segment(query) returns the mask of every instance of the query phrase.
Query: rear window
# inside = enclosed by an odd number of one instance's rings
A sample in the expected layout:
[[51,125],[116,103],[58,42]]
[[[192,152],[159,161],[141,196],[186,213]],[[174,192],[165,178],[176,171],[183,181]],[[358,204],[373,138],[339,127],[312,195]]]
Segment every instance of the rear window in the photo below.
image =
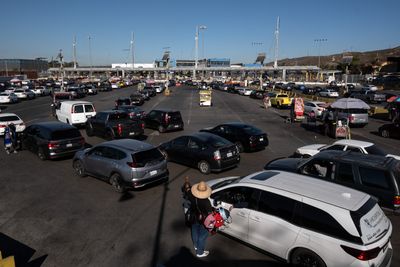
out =
[[89,104],[85,104],[85,111],[88,112],[94,112],[94,108],[93,105]]
[[112,113],[114,114],[110,114],[109,117],[109,121],[115,120],[128,119],[129,117],[127,113]]
[[386,153],[381,149],[375,145],[371,145],[373,146],[365,147],[365,149],[369,155],[370,154],[377,155],[386,156],[387,153]]
[[20,120],[20,118],[14,115],[10,116],[4,116],[0,117],[0,122],[15,121]]
[[81,137],[81,135],[78,129],[67,129],[65,130],[61,130],[55,131],[51,133],[51,140],[55,140],[70,139],[74,138]]
[[152,149],[139,152],[138,152],[132,155],[133,160],[137,165],[139,167],[144,167],[148,162],[157,161],[158,161],[164,158],[161,152],[156,148],[154,148]]
[[212,137],[211,137],[206,141],[206,143],[211,145],[212,147],[217,148],[222,147],[226,145],[230,144],[230,141],[220,138]]
[[169,117],[174,118],[181,118],[181,116],[180,112],[169,112],[168,115]]
[[264,133],[259,129],[255,127],[247,126],[243,128],[244,132],[250,135],[258,135]]

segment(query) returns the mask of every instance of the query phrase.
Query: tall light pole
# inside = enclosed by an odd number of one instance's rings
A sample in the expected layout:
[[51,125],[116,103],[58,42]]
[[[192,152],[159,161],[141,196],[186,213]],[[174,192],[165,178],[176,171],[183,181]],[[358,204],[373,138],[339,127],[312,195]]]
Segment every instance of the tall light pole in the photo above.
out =
[[[193,79],[196,79],[196,73],[198,66],[198,47],[199,31],[207,29],[207,27],[203,25],[198,25],[196,26],[195,43],[195,67],[193,73]],[[204,48],[204,42],[203,44],[203,50]],[[204,54],[204,51],[203,52]]]
[[130,48],[131,52],[132,66],[132,71],[134,68],[134,34],[132,31],[131,35]]
[[317,45],[318,43],[318,63],[319,73],[320,71],[321,65],[320,54],[321,46],[322,42],[326,42],[329,41],[325,38],[317,38],[319,39],[314,39],[314,41]]
[[91,44],[91,37],[89,34],[88,38],[89,44],[89,55],[90,67],[90,71],[89,75],[91,81],[92,79],[92,70],[93,66],[92,63],[92,59]]
[[77,68],[77,64],[76,51],[76,36],[74,36],[73,45],[73,66],[75,70]]
[[280,19],[278,15],[276,26],[275,34],[274,55],[275,59],[274,60],[274,68],[276,69],[278,66],[278,61],[279,43],[279,37]]

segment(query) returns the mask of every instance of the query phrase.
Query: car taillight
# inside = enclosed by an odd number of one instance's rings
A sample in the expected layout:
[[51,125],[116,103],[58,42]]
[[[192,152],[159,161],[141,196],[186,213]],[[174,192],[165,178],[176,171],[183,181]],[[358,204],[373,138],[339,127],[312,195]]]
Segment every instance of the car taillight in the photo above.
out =
[[394,196],[393,203],[395,208],[400,208],[400,196]]
[[352,256],[362,261],[366,261],[371,260],[375,258],[379,255],[381,249],[382,248],[378,247],[368,250],[361,250],[341,245],[342,249],[347,253]]
[[134,162],[127,162],[127,165],[132,168],[136,168],[137,166],[138,165]]
[[349,122],[353,122],[355,118],[353,115],[350,115],[348,118]]
[[53,149],[59,147],[59,144],[54,142],[49,142],[48,145],[48,149]]
[[141,123],[141,128],[144,129],[145,128],[145,124],[143,123]]
[[169,114],[165,114],[165,123],[168,124],[169,122],[170,116],[167,115]]
[[5,128],[7,126],[5,125],[0,125],[0,128]]
[[218,150],[213,153],[214,157],[214,160],[220,160],[221,158],[220,150],[219,152]]
[[79,142],[81,145],[85,145],[85,143],[86,143],[84,138],[82,137],[79,141]]
[[123,134],[122,133],[122,124],[118,124],[117,129],[119,135]]
[[72,105],[71,110],[71,114],[74,113],[74,107]]

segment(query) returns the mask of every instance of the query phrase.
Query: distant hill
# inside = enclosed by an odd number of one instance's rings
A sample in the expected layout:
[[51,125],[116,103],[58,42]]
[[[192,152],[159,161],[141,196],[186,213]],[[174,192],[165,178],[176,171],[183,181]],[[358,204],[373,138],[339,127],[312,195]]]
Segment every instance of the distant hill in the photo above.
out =
[[[336,54],[325,56],[320,56],[321,66],[324,69],[336,69],[337,66],[341,64],[342,56],[353,56],[353,64],[363,65],[380,66],[386,62],[388,57],[400,57],[400,46],[394,48],[388,49],[378,50],[363,52],[348,52],[340,54]],[[305,56],[307,57],[290,58],[286,58],[278,61],[278,66],[308,65],[318,65],[318,56]],[[271,62],[266,65],[273,65],[273,62]]]

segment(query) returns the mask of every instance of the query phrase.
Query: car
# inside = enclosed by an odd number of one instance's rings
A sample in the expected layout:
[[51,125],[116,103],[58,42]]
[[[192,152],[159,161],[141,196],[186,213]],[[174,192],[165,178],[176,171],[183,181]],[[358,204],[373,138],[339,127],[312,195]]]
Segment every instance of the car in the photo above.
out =
[[184,129],[184,123],[180,111],[168,109],[154,109],[149,112],[144,118],[145,122],[145,128],[155,129],[162,133],[167,131],[182,130]]
[[26,99],[31,100],[35,98],[35,93],[34,93],[29,89],[17,89],[13,92],[16,96],[17,94],[18,99]]
[[156,92],[155,88],[151,86],[145,86],[143,90],[141,91],[144,92],[148,92],[149,97],[153,97],[156,96],[157,93]]
[[119,99],[115,100],[115,107],[118,108],[120,106],[124,105],[128,106],[132,105],[132,102],[130,98],[117,98]]
[[326,102],[316,101],[305,101],[304,104],[304,112],[305,114],[309,114],[312,111],[314,111],[316,117],[322,117],[322,114],[327,104]]
[[154,90],[155,88],[156,93],[162,93],[164,91],[165,87],[163,84],[157,84],[159,85],[154,85]]
[[288,107],[291,105],[291,100],[288,94],[283,93],[279,93],[271,92],[269,94],[270,101],[272,106],[279,108]]
[[236,87],[236,89],[239,95],[245,96],[249,96],[251,94],[252,90],[252,89],[244,87]]
[[42,160],[73,156],[78,151],[84,148],[85,144],[85,140],[82,136],[79,130],[75,127],[65,123],[53,121],[48,122],[43,122],[32,124],[25,129],[23,133],[21,142],[23,148],[31,151],[37,155]]
[[72,98],[77,99],[82,98],[86,96],[86,89],[78,86],[70,86],[72,87],[68,87],[66,91],[70,93]]
[[25,125],[24,121],[17,115],[13,113],[0,113],[0,135],[4,135],[4,131],[7,125],[14,124],[16,127],[16,132],[22,132],[24,131],[26,126]]
[[240,154],[236,145],[221,137],[210,133],[202,132],[198,132],[193,134],[181,136],[164,143],[159,146],[160,150],[164,152],[168,160],[191,167],[198,168],[199,171],[204,174],[208,174],[213,171],[221,171],[236,167],[240,161]]
[[98,92],[97,88],[93,85],[86,85],[85,87],[88,95],[96,95]]
[[167,161],[159,149],[148,143],[136,140],[128,139],[120,139],[101,143],[92,147],[76,153],[73,159],[72,164],[76,174],[82,177],[89,175],[109,182],[117,192],[122,193],[131,188],[138,188],[158,182],[163,181],[168,181],[169,177],[169,172],[167,166]]
[[400,161],[393,158],[387,158],[369,154],[365,155],[350,151],[324,151],[308,159],[294,158],[282,158],[271,161],[265,165],[264,169],[269,170],[280,170],[299,173],[317,178],[344,185],[367,193],[375,197],[383,208],[400,211],[400,175]]
[[264,149],[269,143],[268,139],[267,134],[258,128],[252,125],[247,124],[238,122],[231,123],[226,123],[218,125],[214,127],[206,128],[199,131],[202,132],[208,132],[222,137],[228,140],[237,145],[239,152],[248,151],[254,151]]
[[317,91],[315,88],[311,87],[306,87],[306,89],[305,87],[303,91],[302,89],[302,93],[305,94],[310,95],[314,95]]
[[250,98],[259,99],[263,99],[264,97],[265,92],[260,90],[252,90],[251,94],[249,96]]
[[18,96],[13,93],[2,92],[1,94],[0,92],[0,103],[4,104],[7,103],[17,103],[19,101]]
[[103,83],[105,82],[101,83],[100,84],[98,87],[98,91],[102,92],[111,91],[112,91],[112,88],[110,83]]
[[387,138],[396,138],[400,139],[400,123],[398,122],[395,123],[385,124],[379,127],[378,131],[380,136]]
[[57,107],[56,105],[55,110],[56,118],[60,121],[72,125],[85,125],[87,119],[91,117],[96,115],[96,111],[93,103],[88,101],[71,100],[73,101],[66,101],[58,102]]
[[390,239],[393,229],[391,222],[372,197],[365,193],[339,185],[297,174],[280,171],[262,171],[242,177],[227,177],[206,181],[212,190],[210,201],[215,208],[219,207],[230,211],[231,222],[222,227],[219,231],[251,246],[267,252],[288,263],[292,266],[309,266],[320,267],[333,266],[337,267],[360,266],[389,266],[393,255],[393,251]]
[[143,135],[144,131],[144,124],[142,120],[136,119],[132,120],[127,112],[122,110],[110,110],[108,111],[102,111],[98,112],[93,116],[87,119],[86,124],[86,134],[89,136],[102,136],[108,139],[124,138],[131,137],[137,137]]
[[133,105],[120,105],[113,108],[116,110],[122,110],[128,113],[129,117],[132,119],[137,119],[144,120],[144,119],[146,115],[145,111],[138,107]]
[[37,86],[31,90],[36,96],[47,96],[51,94],[51,90],[45,86]]
[[131,104],[135,105],[139,105],[140,106],[144,104],[145,100],[144,96],[140,93],[134,93],[130,95]]
[[294,153],[295,157],[309,157],[314,155],[322,151],[334,151],[332,150],[341,151],[351,151],[360,153],[365,154],[370,154],[377,155],[385,157],[392,157],[400,160],[400,156],[389,154],[384,151],[376,145],[374,143],[363,141],[351,139],[343,139],[334,142],[330,145],[322,144],[314,144],[301,147],[297,149]]
[[318,95],[322,97],[335,98],[339,97],[339,95],[337,91],[332,89],[326,88],[321,90],[318,93]]

